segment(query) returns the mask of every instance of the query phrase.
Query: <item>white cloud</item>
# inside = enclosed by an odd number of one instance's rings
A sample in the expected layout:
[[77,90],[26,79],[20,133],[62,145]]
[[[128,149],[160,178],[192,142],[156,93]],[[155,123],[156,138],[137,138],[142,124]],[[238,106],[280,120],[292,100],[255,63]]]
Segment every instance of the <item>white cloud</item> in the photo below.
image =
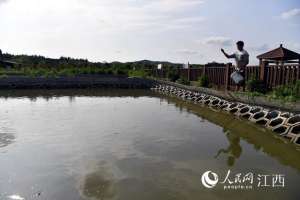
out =
[[[206,18],[199,16],[195,17],[186,15],[188,11],[203,3],[201,0],[155,0],[149,1],[143,0],[139,1],[125,0],[104,0],[100,1],[94,0],[77,0],[80,4],[75,8],[91,18],[97,18],[105,28],[127,30],[147,30],[156,31],[154,30],[186,28],[197,23],[203,22]],[[67,1],[71,0],[64,0]]]
[[5,3],[9,0],[0,0],[0,4]]
[[151,30],[152,32],[156,30],[185,28],[204,21],[204,18],[199,16],[195,17],[184,14],[179,14],[178,11],[187,11],[197,5],[203,3],[203,1],[197,0],[155,0],[151,1],[113,0],[65,0],[63,1],[59,0],[45,1],[41,2],[38,0],[28,0],[26,1],[16,0],[18,7],[13,10],[15,18],[20,17],[24,18],[17,21],[24,20],[24,27],[38,27],[43,33],[43,29],[67,31],[72,30],[75,26],[78,30],[81,28],[91,32],[90,27],[94,31],[98,32],[121,31],[127,31],[140,30],[144,31]]
[[224,46],[231,46],[233,43],[232,39],[226,37],[220,36],[213,36],[211,37],[206,38],[201,42],[204,44],[209,45]]
[[[202,63],[214,60],[221,62],[227,61],[218,49],[223,46],[229,52],[235,50],[234,38],[245,38],[247,51],[253,49],[253,54],[266,49],[268,45],[259,45],[266,43],[275,48],[280,42],[287,43],[283,40],[299,42],[299,33],[297,17],[287,23],[281,25],[285,32],[278,31],[278,21],[269,21],[267,29],[261,29],[268,14],[257,12],[257,17],[245,16],[241,8],[242,4],[233,4],[228,7],[228,1],[217,2],[221,12],[216,12],[216,4],[209,1],[195,0],[50,0],[0,0],[0,26],[5,28],[1,29],[0,46],[6,52],[32,54],[40,54],[52,57],[67,56],[88,58],[95,61],[104,59],[108,61],[116,60],[125,61],[142,59],[165,60],[180,62],[187,60]],[[248,23],[239,23],[240,18],[233,18],[227,22],[223,22],[228,15],[227,8],[229,12],[235,10],[237,16],[243,16],[242,20]],[[253,5],[253,10],[260,9],[259,0],[248,3]],[[284,18],[290,18],[299,12],[294,10],[288,14],[282,14]],[[270,6],[270,12],[277,13],[277,7]],[[231,21],[236,19],[234,30]],[[290,49],[299,49],[291,44]],[[256,63],[256,57],[251,57]],[[276,19],[281,18],[279,13]]]
[[294,42],[288,42],[286,46],[285,47],[290,49],[299,53],[300,51],[300,43]]
[[249,50],[258,51],[256,52],[261,52],[270,50],[271,47],[267,44],[261,44],[263,45],[251,46],[250,45]]
[[184,49],[180,49],[174,52],[176,52],[176,53],[188,55],[194,55],[199,54],[199,52],[194,50]]
[[146,7],[148,9],[150,9],[154,11],[162,11],[166,12],[175,11],[183,11],[188,8],[194,7],[204,3],[204,1],[200,0],[152,0],[154,1],[149,2]]
[[[4,6],[0,6],[0,18],[5,19],[0,21],[0,25],[6,29],[1,32],[0,42],[2,49],[14,53],[39,54],[54,57],[64,56],[87,57],[92,60],[102,59],[103,58],[111,60],[126,60],[143,58],[151,56],[155,59],[160,56],[165,60],[164,53],[171,50],[162,48],[160,50],[156,49],[158,44],[163,47],[168,45],[170,49],[178,49],[170,38],[174,35],[166,36],[173,31],[177,32],[181,31],[182,35],[196,27],[206,19],[198,13],[199,7],[204,1],[199,0],[90,0],[53,0],[49,1],[33,0],[7,0]],[[177,40],[177,42],[185,43],[189,39]],[[141,49],[146,49],[150,51],[141,51]]]
[[178,23],[197,23],[205,21],[206,19],[203,17],[197,16],[199,17],[188,17],[176,19],[174,21]]
[[298,16],[300,16],[300,8],[296,8],[292,9],[288,11],[284,12],[280,15],[282,19],[288,19]]

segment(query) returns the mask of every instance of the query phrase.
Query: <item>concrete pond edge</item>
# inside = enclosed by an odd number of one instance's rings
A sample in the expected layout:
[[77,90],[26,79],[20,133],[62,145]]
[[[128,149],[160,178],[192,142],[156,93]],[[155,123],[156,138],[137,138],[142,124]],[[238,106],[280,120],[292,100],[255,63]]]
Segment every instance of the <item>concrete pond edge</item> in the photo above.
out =
[[160,80],[156,80],[151,90],[167,95],[174,96],[183,100],[194,102],[194,103],[206,105],[211,107],[223,110],[229,113],[248,120],[251,122],[261,125],[270,130],[275,134],[287,138],[291,142],[297,145],[300,145],[300,114],[296,112],[299,105],[293,105],[293,108],[289,107],[289,110],[285,107],[280,106],[276,103],[268,101],[262,98],[255,98],[251,99],[240,95],[237,95],[232,92],[224,92],[211,89],[184,85],[167,81]]

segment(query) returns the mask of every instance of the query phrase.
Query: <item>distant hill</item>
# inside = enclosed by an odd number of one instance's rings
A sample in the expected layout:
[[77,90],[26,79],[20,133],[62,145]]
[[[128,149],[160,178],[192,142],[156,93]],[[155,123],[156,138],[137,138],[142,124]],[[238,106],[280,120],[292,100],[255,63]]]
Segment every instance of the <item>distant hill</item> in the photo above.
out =
[[[22,66],[27,67],[42,67],[51,68],[66,67],[70,66],[75,67],[85,67],[89,66],[98,67],[107,67],[122,68],[133,69],[131,68],[140,69],[156,69],[158,64],[162,64],[165,68],[179,68],[183,65],[179,63],[174,63],[166,61],[158,61],[144,60],[129,62],[120,62],[116,61],[108,63],[102,62],[92,62],[85,59],[79,59],[67,57],[61,57],[57,59],[53,58],[48,58],[43,56],[37,55],[15,55],[5,53],[7,54],[3,54],[3,59],[11,61],[22,64]],[[192,67],[200,67],[203,65],[192,65]]]

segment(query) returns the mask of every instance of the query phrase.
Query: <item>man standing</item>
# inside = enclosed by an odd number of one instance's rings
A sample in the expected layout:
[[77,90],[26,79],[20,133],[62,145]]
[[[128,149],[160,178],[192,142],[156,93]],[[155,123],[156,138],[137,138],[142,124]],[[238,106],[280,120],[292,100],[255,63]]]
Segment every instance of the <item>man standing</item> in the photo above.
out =
[[0,61],[2,61],[3,57],[3,55],[1,49],[0,50]]
[[237,90],[239,90],[241,85],[242,87],[243,85],[243,92],[245,89],[245,69],[249,62],[249,55],[247,51],[245,50],[244,49],[244,43],[243,41],[239,41],[236,43],[238,51],[231,55],[227,54],[224,50],[225,49],[221,49],[222,53],[228,58],[234,58],[236,62],[236,66],[235,71],[239,73],[244,79],[242,82],[236,84],[238,85]]
[[0,67],[2,68],[4,66],[2,61],[3,59],[3,55],[1,49],[0,50]]

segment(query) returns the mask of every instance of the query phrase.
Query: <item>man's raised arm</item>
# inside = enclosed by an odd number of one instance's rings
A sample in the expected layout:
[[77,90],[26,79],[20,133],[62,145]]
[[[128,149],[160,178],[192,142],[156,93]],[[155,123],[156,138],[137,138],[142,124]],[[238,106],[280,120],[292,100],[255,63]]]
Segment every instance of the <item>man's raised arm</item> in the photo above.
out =
[[225,52],[224,49],[221,49],[221,51],[225,56],[227,58],[235,58],[235,54],[232,54],[230,55]]

